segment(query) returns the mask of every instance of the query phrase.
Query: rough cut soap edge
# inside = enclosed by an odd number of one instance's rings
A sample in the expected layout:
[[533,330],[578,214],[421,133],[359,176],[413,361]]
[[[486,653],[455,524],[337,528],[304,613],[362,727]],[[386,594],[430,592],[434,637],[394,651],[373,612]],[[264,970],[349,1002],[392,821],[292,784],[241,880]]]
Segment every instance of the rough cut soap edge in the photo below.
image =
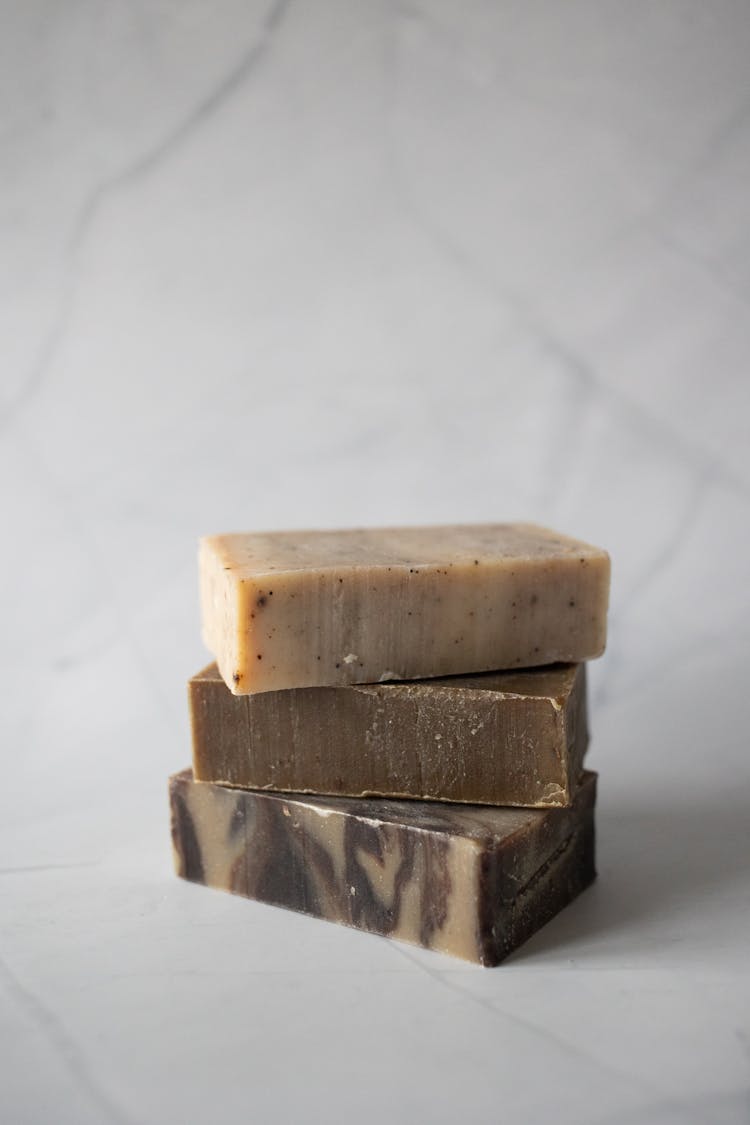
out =
[[574,793],[581,783],[585,770],[584,764],[590,741],[589,700],[588,676],[585,662],[580,664],[577,668],[572,689],[568,701],[567,727],[566,732],[567,737],[569,784],[570,792]]
[[567,768],[565,772],[565,784],[559,794],[561,799],[554,804],[558,807],[569,807],[574,803],[584,776],[584,761],[590,742],[586,662],[580,662],[575,666],[575,672],[567,697],[551,700],[555,713],[555,723],[558,734],[559,743],[564,746],[567,758]]
[[203,642],[212,654],[224,682],[236,693],[238,683],[237,674],[239,646],[236,624],[239,614],[238,593],[239,587],[232,579],[230,570],[225,567],[222,554],[215,539],[202,538],[199,543],[198,565],[199,569],[201,628]]
[[599,564],[600,570],[599,578],[600,582],[599,592],[602,626],[601,624],[600,644],[598,650],[585,659],[596,659],[602,656],[606,648],[608,634],[609,612],[609,607],[611,591],[611,559],[609,553],[601,549],[600,558],[596,560]]

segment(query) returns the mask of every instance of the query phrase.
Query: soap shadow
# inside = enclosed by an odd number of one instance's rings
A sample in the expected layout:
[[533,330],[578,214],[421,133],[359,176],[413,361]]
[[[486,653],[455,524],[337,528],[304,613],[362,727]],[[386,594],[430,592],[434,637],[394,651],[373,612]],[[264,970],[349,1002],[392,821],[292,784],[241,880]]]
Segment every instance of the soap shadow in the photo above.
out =
[[703,799],[692,798],[656,804],[652,794],[631,794],[596,811],[598,880],[511,957],[513,963],[547,954],[591,956],[606,951],[619,958],[642,956],[644,948],[655,952],[681,941],[690,920],[711,909],[708,896],[746,882],[750,865],[750,824],[748,795],[738,791],[731,795],[707,793]]

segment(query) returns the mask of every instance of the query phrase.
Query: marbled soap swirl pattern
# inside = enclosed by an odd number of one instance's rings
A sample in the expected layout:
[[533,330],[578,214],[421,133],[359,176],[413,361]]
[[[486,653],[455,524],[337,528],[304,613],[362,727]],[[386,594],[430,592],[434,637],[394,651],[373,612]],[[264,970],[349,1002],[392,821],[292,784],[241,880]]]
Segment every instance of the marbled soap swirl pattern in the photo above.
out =
[[594,829],[595,775],[588,773],[572,808],[537,810],[441,805],[418,802],[297,797],[242,790],[194,781],[189,769],[171,778],[172,833],[177,873],[186,879],[489,965],[498,963],[594,879]]

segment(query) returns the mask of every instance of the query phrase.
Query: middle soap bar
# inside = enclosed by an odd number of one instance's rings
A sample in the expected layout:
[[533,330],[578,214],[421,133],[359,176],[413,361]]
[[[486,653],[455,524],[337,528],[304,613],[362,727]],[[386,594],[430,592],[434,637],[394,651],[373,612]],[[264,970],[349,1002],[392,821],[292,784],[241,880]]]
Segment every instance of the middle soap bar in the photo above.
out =
[[234,697],[213,664],[188,682],[193,738],[194,775],[197,780],[257,789],[331,795],[405,797],[481,804],[544,807],[569,806],[579,785],[588,738],[585,665],[581,664],[415,682],[300,689]]

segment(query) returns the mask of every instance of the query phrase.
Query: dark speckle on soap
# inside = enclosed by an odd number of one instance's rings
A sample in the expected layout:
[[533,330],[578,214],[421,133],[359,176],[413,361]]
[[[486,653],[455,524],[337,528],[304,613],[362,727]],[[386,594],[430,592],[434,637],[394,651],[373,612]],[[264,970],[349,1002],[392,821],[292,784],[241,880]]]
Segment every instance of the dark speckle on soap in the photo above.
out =
[[266,605],[267,599],[265,595],[260,595],[256,600],[256,606],[262,607]]
[[235,671],[232,678],[235,685],[239,684],[242,678],[242,673]]

